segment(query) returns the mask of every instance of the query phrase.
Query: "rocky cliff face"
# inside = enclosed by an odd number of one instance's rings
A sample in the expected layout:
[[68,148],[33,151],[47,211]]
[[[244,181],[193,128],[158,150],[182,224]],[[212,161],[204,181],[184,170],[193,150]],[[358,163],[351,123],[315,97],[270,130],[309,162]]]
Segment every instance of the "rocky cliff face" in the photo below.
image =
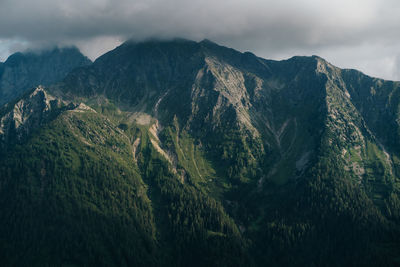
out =
[[72,69],[91,64],[91,61],[80,53],[78,49],[74,48],[56,48],[52,50],[37,52],[17,53],[10,56],[5,62],[0,65],[0,105],[2,105],[21,95],[25,91],[33,88],[39,85],[49,85],[63,79]]
[[[1,140],[3,144],[7,144],[11,142],[20,142],[27,138],[33,132],[40,129],[40,127],[45,125],[51,118],[57,116],[61,109],[65,104],[60,100],[47,93],[43,87],[40,86],[24,95],[25,97],[14,103],[7,104],[1,111],[0,132]],[[73,108],[72,104],[69,108]]]

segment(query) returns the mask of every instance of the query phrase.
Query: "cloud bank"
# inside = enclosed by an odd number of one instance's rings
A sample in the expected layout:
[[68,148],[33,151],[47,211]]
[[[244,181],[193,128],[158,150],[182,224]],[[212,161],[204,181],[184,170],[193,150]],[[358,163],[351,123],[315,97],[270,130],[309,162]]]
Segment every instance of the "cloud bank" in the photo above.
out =
[[76,45],[87,55],[93,59],[129,38],[140,40],[151,37],[167,38],[180,37],[197,40],[207,38],[219,43],[244,51],[249,50],[262,57],[276,59],[286,58],[295,55],[307,55],[318,54],[340,67],[357,68],[373,76],[400,80],[399,60],[400,56],[400,2],[395,0],[338,0],[334,1],[320,0],[282,0],[278,1],[262,0],[227,0],[223,1],[199,0],[68,0],[0,0],[0,56],[2,60],[11,53],[18,50],[56,45]]

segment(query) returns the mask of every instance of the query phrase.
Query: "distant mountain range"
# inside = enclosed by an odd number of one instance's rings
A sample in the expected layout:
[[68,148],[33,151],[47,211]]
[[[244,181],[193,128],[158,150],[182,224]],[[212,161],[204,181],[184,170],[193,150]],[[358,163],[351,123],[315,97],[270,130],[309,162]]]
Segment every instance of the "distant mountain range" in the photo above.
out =
[[4,63],[0,63],[0,105],[2,105],[21,95],[25,91],[39,85],[43,85],[46,86],[61,80],[72,70],[77,67],[85,66],[91,64],[91,62],[88,58],[81,54],[77,48],[72,47],[70,48],[56,48],[49,50],[38,52],[16,53],[10,56]]
[[0,103],[7,103],[0,110],[0,241],[1,261],[4,266],[353,266],[400,266],[400,83],[370,77],[355,70],[338,69],[320,57],[295,57],[281,61],[266,60],[248,52],[242,53],[206,40],[199,42],[177,39],[168,41],[127,42],[100,57],[93,64],[76,49],[59,49],[39,54],[15,54],[0,66]]

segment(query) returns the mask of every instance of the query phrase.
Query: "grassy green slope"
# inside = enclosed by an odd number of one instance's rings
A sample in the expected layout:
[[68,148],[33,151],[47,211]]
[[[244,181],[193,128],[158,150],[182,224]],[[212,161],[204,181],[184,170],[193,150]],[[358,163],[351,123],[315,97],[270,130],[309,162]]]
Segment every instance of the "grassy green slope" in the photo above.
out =
[[[165,158],[154,147],[150,141],[152,137],[148,127],[131,123],[121,128],[122,115],[106,117],[92,110],[77,108],[63,113],[44,127],[36,130],[34,134],[23,143],[8,148],[8,154],[1,154],[0,175],[1,179],[0,216],[0,242],[2,261],[5,265],[47,265],[146,266],[157,265],[186,266],[227,266],[241,265],[248,261],[245,250],[245,244],[234,222],[226,213],[220,203],[206,194],[206,187],[200,184],[200,173],[205,169],[211,170],[206,163],[199,161],[199,171],[194,169],[194,163],[182,161],[181,168],[186,170],[190,179],[184,184]],[[179,141],[186,158],[198,154],[189,138]],[[133,143],[139,136],[141,141],[133,155]]]
[[155,228],[151,204],[146,194],[146,188],[137,169],[132,168],[129,143],[106,119],[93,112],[84,112],[68,111],[32,136],[26,144],[16,146],[8,155],[3,155],[0,168],[2,180],[0,204],[1,208],[1,244],[4,262],[11,265],[41,264],[114,265],[150,264],[154,262],[155,248]]

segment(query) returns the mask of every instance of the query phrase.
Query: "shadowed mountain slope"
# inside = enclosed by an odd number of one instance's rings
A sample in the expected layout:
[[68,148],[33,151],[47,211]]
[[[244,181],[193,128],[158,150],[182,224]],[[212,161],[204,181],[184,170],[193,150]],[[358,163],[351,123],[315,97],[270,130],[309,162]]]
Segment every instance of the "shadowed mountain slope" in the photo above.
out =
[[77,48],[53,48],[55,49],[36,52],[16,53],[10,56],[4,63],[0,63],[0,106],[22,95],[26,90],[31,89],[39,85],[49,85],[61,80],[72,70],[78,67],[90,65],[91,61],[83,55],[80,52]]

